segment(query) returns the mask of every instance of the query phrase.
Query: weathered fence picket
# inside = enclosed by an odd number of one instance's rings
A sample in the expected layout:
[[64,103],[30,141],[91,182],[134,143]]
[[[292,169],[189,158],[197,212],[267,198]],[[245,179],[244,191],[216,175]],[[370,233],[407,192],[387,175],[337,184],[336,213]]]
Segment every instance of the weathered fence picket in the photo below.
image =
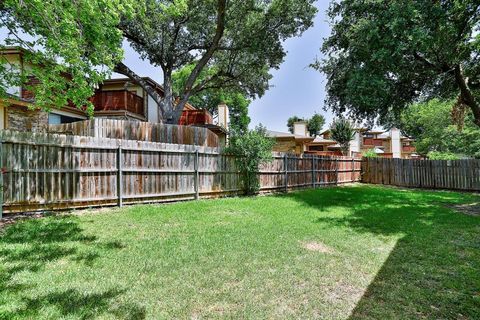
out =
[[480,191],[480,160],[469,159],[463,160],[422,160],[400,159],[376,158],[369,158],[363,160],[362,182],[367,183],[393,185],[407,187],[427,188],[436,189],[446,189],[472,191]]
[[[114,205],[196,199],[242,193],[241,179],[233,156],[222,153],[219,148],[202,146],[170,144],[151,142],[53,134],[25,133],[9,131],[0,131],[0,164],[3,174],[0,175],[0,186],[3,186],[3,209],[7,212],[17,212],[39,210],[47,210]],[[259,169],[260,192],[272,192],[329,185],[359,181],[361,160],[344,157],[318,157],[309,155],[299,156],[274,153],[272,161],[262,165]]]

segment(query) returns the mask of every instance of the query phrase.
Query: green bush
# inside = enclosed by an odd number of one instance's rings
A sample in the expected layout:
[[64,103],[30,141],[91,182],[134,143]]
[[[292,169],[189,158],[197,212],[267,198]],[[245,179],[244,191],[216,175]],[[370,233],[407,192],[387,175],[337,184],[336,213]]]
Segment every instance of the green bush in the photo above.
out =
[[369,149],[367,150],[362,153],[362,157],[367,158],[378,158],[378,154],[373,150],[375,149]]
[[226,153],[234,155],[236,158],[236,163],[241,175],[243,189],[247,195],[251,195],[257,193],[260,186],[258,176],[259,165],[272,160],[272,148],[275,142],[267,136],[265,127],[261,125],[254,128],[256,129],[239,133],[233,132],[228,146],[225,151]]
[[453,153],[447,152],[430,151],[427,156],[431,160],[458,160],[460,159],[459,156]]

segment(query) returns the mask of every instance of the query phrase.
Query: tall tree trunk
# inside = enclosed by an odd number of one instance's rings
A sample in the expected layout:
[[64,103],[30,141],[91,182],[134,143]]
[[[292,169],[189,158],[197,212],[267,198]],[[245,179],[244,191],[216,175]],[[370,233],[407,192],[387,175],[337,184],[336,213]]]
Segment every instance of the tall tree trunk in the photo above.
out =
[[476,125],[480,127],[480,106],[477,102],[475,98],[468,85],[468,78],[465,78],[461,65],[457,65],[455,68],[455,78],[456,82],[459,87],[460,91],[460,96],[465,104],[470,107],[473,113],[474,117],[474,121]]

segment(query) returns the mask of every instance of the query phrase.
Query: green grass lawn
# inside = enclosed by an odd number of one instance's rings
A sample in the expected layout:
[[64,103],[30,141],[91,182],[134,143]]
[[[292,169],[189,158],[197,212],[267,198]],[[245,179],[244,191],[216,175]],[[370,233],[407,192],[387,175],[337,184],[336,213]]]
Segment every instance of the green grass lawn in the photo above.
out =
[[480,312],[480,216],[462,214],[451,209],[451,204],[478,202],[479,196],[449,192],[427,192],[358,185],[352,186],[309,190],[282,195],[251,198],[235,198],[178,203],[170,205],[146,205],[107,210],[93,210],[81,215],[54,216],[22,222],[6,228],[0,237],[0,319],[89,319],[94,318],[109,319],[176,318],[191,319],[214,318],[250,318],[403,319],[478,319]]

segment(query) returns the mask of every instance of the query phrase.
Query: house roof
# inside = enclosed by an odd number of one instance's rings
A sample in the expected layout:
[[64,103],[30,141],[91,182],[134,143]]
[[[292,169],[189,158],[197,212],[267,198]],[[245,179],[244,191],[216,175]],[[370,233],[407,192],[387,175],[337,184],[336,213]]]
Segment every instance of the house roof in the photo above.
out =
[[323,137],[319,136],[318,136],[308,145],[333,145],[337,143],[336,141],[329,139],[324,139]]
[[314,137],[305,136],[301,135],[297,135],[290,133],[281,132],[269,130],[267,130],[267,136],[274,138],[287,138],[298,140],[309,141],[313,141],[314,139]]

